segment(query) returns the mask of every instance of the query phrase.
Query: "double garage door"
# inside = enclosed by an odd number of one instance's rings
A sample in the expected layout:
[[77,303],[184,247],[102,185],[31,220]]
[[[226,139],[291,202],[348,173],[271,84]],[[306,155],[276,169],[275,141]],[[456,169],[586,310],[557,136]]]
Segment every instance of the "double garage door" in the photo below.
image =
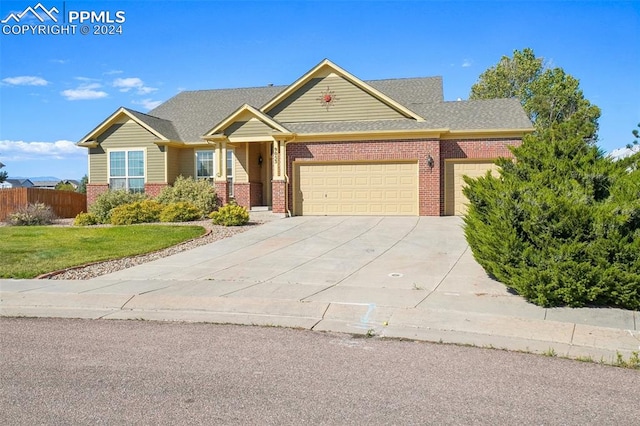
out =
[[418,215],[418,168],[416,162],[393,162],[333,163],[300,163],[294,165],[294,215]]
[[446,160],[445,165],[445,215],[463,215],[466,213],[468,200],[461,190],[466,186],[463,177],[464,175],[474,178],[484,176],[488,170],[495,171],[498,167],[493,162],[493,160]]

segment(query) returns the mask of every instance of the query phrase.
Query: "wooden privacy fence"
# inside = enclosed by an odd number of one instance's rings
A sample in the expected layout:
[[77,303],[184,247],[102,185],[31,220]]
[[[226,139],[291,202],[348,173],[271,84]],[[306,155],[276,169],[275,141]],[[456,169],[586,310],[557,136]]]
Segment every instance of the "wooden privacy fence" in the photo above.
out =
[[77,192],[35,188],[11,188],[9,189],[0,189],[0,221],[4,221],[9,214],[23,207],[36,203],[42,203],[50,206],[57,217],[62,218],[70,218],[74,217],[81,212],[86,211],[86,194],[77,193]]

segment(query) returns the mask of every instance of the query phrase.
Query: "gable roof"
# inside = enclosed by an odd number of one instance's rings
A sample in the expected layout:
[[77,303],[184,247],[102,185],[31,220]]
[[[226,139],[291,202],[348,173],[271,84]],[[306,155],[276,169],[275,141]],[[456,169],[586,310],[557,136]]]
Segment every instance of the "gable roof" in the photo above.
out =
[[[215,133],[227,126],[241,114],[250,111],[255,117],[271,127],[299,133],[318,133],[416,130],[463,131],[486,130],[501,131],[508,130],[531,131],[533,126],[517,99],[500,99],[444,102],[442,77],[430,77],[372,80],[361,80],[329,61],[325,59],[290,85],[227,89],[218,89],[181,92],[146,114],[122,107],[80,141],[79,145],[90,146],[90,141],[116,121],[119,114],[126,114],[162,140],[189,142],[201,142],[202,136]],[[269,110],[275,107],[311,79],[329,73],[335,73],[404,115],[407,119],[365,120],[361,121],[279,122],[269,115]]]
[[281,103],[281,102],[294,93],[313,78],[320,75],[326,75],[332,73],[336,74],[362,90],[366,93],[378,99],[388,106],[405,116],[422,122],[422,118],[404,105],[389,97],[365,82],[356,77],[327,59],[325,59],[289,86],[266,104],[262,106],[261,110],[267,113]]
[[266,86],[264,87],[186,91],[180,93],[149,112],[151,116],[161,117],[172,122],[182,141],[199,141],[204,134],[230,115],[243,104],[248,104],[254,106],[261,106],[282,91],[287,86]]
[[247,104],[244,104],[230,115],[213,128],[204,134],[204,136],[210,136],[223,131],[230,125],[237,120],[246,120],[248,117],[255,118],[278,132],[284,132],[289,133],[289,130],[283,126],[271,117],[251,106]]
[[173,124],[170,120],[147,114],[123,107],[121,107],[111,115],[78,142],[78,145],[91,146],[96,142],[92,141],[103,132],[114,124],[124,116],[128,117],[162,140],[172,140],[179,141],[180,137]]

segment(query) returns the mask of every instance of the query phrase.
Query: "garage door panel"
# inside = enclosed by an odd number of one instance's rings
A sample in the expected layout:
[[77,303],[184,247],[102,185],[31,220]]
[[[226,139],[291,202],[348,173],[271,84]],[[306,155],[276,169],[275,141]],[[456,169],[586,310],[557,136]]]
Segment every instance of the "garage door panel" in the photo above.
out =
[[499,167],[491,160],[480,160],[478,161],[457,161],[447,162],[445,168],[445,215],[464,215],[467,210],[468,198],[463,194],[463,190],[466,185],[464,181],[464,176],[468,176],[472,178],[477,178],[485,175],[488,170],[495,174]]
[[297,164],[295,176],[297,181],[295,205],[295,213],[305,215],[418,215],[418,176],[417,163],[382,163],[319,163]]

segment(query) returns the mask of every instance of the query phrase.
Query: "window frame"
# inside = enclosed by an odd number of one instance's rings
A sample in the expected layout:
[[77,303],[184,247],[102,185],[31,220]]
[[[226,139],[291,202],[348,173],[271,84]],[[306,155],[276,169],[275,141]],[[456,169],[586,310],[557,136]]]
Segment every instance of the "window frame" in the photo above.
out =
[[[145,185],[147,181],[147,153],[146,148],[124,148],[120,149],[111,149],[107,150],[107,179],[110,190],[125,190],[132,193],[145,193]],[[134,152],[142,154],[142,175],[130,175],[129,154]],[[124,175],[118,176],[112,176],[112,153],[124,153]],[[114,188],[113,180],[115,179],[124,180],[124,187],[120,188]],[[142,187],[132,187],[130,181],[134,179],[138,180],[142,178]]]
[[[215,179],[216,173],[215,150],[211,149],[197,149],[194,153],[194,176],[195,180],[205,180],[212,181]],[[199,172],[198,167],[199,164],[198,153],[211,153],[211,176],[199,176]]]

